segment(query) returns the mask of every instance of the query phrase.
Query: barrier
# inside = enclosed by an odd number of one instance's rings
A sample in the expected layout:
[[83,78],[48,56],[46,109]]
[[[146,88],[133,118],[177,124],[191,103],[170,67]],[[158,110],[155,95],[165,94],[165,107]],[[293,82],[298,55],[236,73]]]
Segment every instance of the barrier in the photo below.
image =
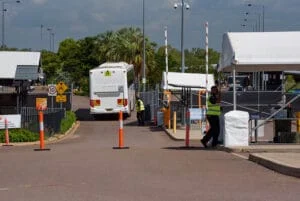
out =
[[177,125],[176,112],[175,110],[173,113],[173,133],[175,134],[176,133]]
[[4,121],[5,123],[5,144],[2,146],[14,146],[10,144],[9,137],[8,122],[8,121],[6,117]]
[[44,116],[43,111],[39,111],[39,120],[40,136],[40,148],[38,149],[33,149],[36,151],[47,151],[51,150],[49,148],[45,148],[44,135]]
[[123,124],[123,113],[120,109],[119,114],[119,133],[118,131],[119,137],[119,146],[117,147],[113,147],[113,149],[129,149],[129,147],[124,147],[124,139]]

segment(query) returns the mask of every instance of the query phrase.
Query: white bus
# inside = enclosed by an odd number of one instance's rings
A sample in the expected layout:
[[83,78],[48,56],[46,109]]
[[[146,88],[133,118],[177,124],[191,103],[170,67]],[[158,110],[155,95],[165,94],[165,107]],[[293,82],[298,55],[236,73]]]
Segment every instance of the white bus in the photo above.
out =
[[101,114],[109,114],[118,113],[120,110],[124,112],[125,116],[129,117],[135,106],[134,74],[134,70],[133,65],[128,64],[125,62],[120,62],[116,63],[104,63],[100,65],[100,66],[90,70],[89,74],[90,94],[90,113],[94,116]]

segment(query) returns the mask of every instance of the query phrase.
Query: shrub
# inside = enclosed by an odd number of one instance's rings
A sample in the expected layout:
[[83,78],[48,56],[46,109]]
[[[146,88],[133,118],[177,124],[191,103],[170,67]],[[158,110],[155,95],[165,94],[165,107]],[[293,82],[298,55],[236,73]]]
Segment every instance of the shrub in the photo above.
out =
[[[37,133],[35,133],[25,129],[9,129],[9,136],[10,142],[31,142],[38,141],[39,139],[39,134]],[[5,141],[5,130],[1,130],[0,133],[0,140],[3,144]]]
[[60,127],[60,131],[61,133],[65,133],[68,129],[70,129],[75,121],[76,121],[76,117],[75,113],[71,111],[67,111],[66,113],[66,117],[63,119],[62,119]]

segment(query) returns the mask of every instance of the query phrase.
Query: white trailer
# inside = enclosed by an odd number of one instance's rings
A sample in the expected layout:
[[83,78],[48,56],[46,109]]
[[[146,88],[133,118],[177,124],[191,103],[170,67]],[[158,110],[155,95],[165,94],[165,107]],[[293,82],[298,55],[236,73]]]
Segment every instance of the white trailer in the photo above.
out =
[[90,70],[89,74],[90,94],[90,114],[96,116],[102,114],[110,114],[119,113],[120,109],[126,116],[130,116],[133,110],[135,105],[134,76],[134,66],[125,62],[117,62],[115,63],[104,63],[99,66],[95,68]]

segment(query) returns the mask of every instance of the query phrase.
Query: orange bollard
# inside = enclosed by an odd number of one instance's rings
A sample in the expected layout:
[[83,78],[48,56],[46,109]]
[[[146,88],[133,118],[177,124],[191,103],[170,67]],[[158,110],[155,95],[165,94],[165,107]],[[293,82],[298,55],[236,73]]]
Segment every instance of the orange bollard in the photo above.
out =
[[36,151],[47,151],[51,149],[45,149],[44,136],[44,116],[42,111],[39,111],[39,119],[40,135],[40,148],[38,149],[33,149]]
[[119,116],[119,146],[117,147],[113,147],[113,149],[129,149],[129,147],[124,147],[124,139],[123,124],[123,113],[120,109]]
[[14,146],[10,144],[9,135],[8,125],[8,121],[6,117],[5,120],[5,144],[2,146]]

